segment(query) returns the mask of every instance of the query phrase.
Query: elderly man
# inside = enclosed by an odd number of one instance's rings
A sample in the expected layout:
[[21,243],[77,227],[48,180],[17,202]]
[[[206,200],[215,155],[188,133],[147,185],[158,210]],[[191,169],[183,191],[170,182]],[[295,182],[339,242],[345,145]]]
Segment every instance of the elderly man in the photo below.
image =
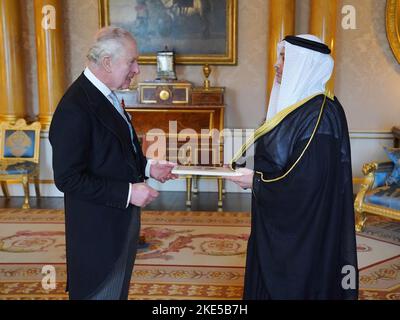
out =
[[145,183],[146,177],[150,176],[162,182],[175,177],[171,174],[172,164],[147,161],[143,155],[134,129],[131,124],[130,117],[121,106],[114,91],[128,88],[133,77],[139,73],[137,44],[130,33],[120,28],[107,27],[98,31],[87,56],[88,62],[86,69],[69,88],[61,100],[54,114],[50,129],[49,137],[53,150],[53,166],[55,183],[58,189],[64,193],[66,230],[67,276],[67,288],[71,299],[127,299],[130,280],[135,259],[140,227],[140,208],[146,206],[158,196],[158,192]]
[[348,130],[344,111],[337,98],[325,92],[325,85],[331,76],[334,62],[330,55],[330,49],[313,35],[287,36],[278,46],[278,58],[275,81],[271,95],[266,121],[233,159],[232,166],[237,167],[245,151],[255,142],[254,170],[242,167],[243,176],[228,178],[244,188],[252,188],[252,227],[248,245],[244,299],[358,299],[358,275],[353,206],[352,177]]

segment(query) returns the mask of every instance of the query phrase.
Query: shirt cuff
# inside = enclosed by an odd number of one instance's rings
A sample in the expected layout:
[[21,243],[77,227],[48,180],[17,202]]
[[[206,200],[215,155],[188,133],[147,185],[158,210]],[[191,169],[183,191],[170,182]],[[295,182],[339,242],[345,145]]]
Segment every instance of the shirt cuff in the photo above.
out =
[[128,207],[130,203],[131,193],[132,185],[133,184],[129,183],[129,190],[127,202],[126,208],[128,208]]
[[150,178],[150,170],[151,164],[156,160],[152,159],[148,159],[147,162],[145,170],[145,176]]

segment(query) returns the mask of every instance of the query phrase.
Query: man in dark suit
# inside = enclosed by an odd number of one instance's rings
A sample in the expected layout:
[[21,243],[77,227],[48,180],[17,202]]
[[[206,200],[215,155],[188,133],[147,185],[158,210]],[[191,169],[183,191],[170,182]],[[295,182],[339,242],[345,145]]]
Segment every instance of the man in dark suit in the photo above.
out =
[[120,28],[106,27],[97,32],[94,43],[88,53],[88,63],[86,69],[69,88],[61,100],[54,114],[49,133],[49,139],[53,149],[53,166],[55,183],[58,189],[64,193],[66,230],[67,276],[67,288],[71,299],[127,299],[130,280],[135,259],[140,227],[140,208],[146,206],[158,196],[158,192],[145,183],[145,179],[150,176],[162,182],[176,178],[171,172],[173,164],[147,161],[142,152],[134,129],[131,124],[130,117],[122,108],[113,90],[128,88],[133,77],[139,73],[137,44],[130,33]]

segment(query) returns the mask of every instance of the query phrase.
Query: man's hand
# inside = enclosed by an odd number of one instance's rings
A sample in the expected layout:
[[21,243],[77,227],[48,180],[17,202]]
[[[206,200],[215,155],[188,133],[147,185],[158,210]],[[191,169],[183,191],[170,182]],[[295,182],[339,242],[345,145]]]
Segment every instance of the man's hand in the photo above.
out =
[[178,164],[166,161],[155,161],[151,163],[150,170],[150,176],[158,181],[163,183],[171,179],[176,179],[179,177],[178,176],[171,173],[171,170]]
[[232,181],[233,182],[240,186],[241,188],[245,189],[252,188],[253,182],[254,171],[246,168],[240,168],[235,171],[240,172],[244,175],[240,176],[234,176],[226,177],[226,180]]
[[142,183],[138,183],[132,184],[130,200],[130,203],[136,206],[140,207],[144,207],[150,203],[158,197],[159,193],[159,192],[149,186],[145,183],[144,182]]

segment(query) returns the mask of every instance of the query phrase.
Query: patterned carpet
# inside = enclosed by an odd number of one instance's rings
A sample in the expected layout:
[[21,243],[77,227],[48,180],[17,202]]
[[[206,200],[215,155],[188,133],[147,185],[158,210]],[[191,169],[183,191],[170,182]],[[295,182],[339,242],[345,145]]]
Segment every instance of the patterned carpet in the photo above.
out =
[[[142,232],[146,237],[146,245],[139,250],[130,287],[129,299],[241,299],[242,295],[246,248],[250,227],[250,218],[248,213],[228,212],[170,212],[144,211],[142,215]],[[67,299],[64,289],[66,276],[64,228],[63,211],[57,210],[33,209],[29,210],[13,209],[0,209],[0,299]],[[369,220],[365,233],[357,235],[360,271],[360,299],[400,299],[400,224],[387,220],[375,218]],[[56,289],[45,291],[42,286],[42,269],[44,265],[53,265],[56,271]]]

